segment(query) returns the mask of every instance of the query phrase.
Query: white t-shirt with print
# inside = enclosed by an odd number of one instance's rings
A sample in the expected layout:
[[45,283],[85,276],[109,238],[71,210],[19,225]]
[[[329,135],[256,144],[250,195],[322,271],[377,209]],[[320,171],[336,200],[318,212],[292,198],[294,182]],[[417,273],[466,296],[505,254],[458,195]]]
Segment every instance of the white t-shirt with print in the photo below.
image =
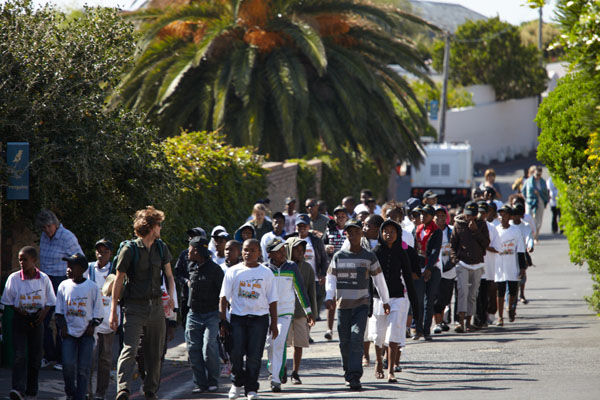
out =
[[261,316],[269,313],[269,304],[278,301],[278,295],[273,272],[268,268],[261,264],[253,268],[246,267],[242,262],[229,268],[225,274],[221,288],[220,297],[225,297],[231,306],[231,314],[241,316],[254,315]]
[[519,273],[518,252],[525,252],[524,245],[524,241],[520,231],[516,226],[511,225],[505,230],[501,225],[496,228],[499,236],[500,252],[496,257],[495,274],[495,282],[518,281],[520,280]]
[[81,337],[84,333],[93,318],[104,318],[104,312],[100,290],[95,282],[88,279],[78,284],[71,279],[68,279],[60,283],[57,292],[56,308],[55,310],[56,314],[62,314],[66,321],[68,329],[68,334],[74,337]]
[[[90,269],[94,268],[94,279],[98,287],[101,291],[106,279],[110,272],[111,268],[111,262],[109,262],[103,267],[99,269],[97,262],[92,262],[84,273],[85,279],[90,279]],[[101,292],[101,297],[104,314],[102,323],[96,328],[96,332],[103,334],[108,334],[114,332],[110,327],[109,321],[111,313],[111,296],[104,296]],[[117,306],[117,313],[119,313],[120,308]]]
[[318,281],[318,275],[316,269],[315,251],[311,241],[309,237],[304,238],[306,239],[302,239],[306,242],[305,261],[310,264],[315,274],[315,281]]
[[50,280],[47,274],[38,270],[39,274],[39,278],[29,279],[22,279],[22,271],[18,271],[11,274],[8,278],[0,302],[5,305],[9,305],[16,308],[20,308],[31,314],[35,313],[47,306],[54,306],[56,302],[55,294]]
[[441,272],[441,276],[442,278],[451,280],[456,278],[456,268],[453,268],[448,271],[444,272],[443,269],[443,262],[447,262],[450,257],[450,253],[451,247],[449,229],[453,229],[446,226],[442,232],[442,243],[440,252],[440,256],[436,265],[437,265]]
[[[490,281],[494,281],[495,277],[495,265],[497,254],[489,251],[486,251],[484,258],[484,273],[481,278]],[[493,224],[486,221],[488,228],[490,243],[489,247],[496,249],[497,251],[501,251],[501,247],[498,234],[496,228]]]

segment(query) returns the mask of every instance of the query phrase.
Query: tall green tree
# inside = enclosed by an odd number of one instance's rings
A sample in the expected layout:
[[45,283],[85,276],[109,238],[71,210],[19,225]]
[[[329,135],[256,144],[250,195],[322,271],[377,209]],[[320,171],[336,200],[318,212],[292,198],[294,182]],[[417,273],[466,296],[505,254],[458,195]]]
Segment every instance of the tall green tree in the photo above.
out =
[[[519,28],[508,23],[500,21],[497,17],[481,21],[468,21],[459,27],[452,39],[450,54],[450,78],[453,82],[462,86],[476,84],[490,84],[495,90],[497,100],[503,100],[536,96],[545,90],[547,76],[544,68],[540,67],[538,51],[535,46],[525,46],[521,41]],[[435,43],[433,65],[436,70],[441,71],[443,66],[443,55],[444,43],[440,41]]]
[[396,9],[372,5],[359,0],[165,0],[132,15],[141,22],[142,37],[134,66],[124,78],[113,102],[144,112],[159,125],[164,134],[171,135],[182,129],[209,130],[221,128],[229,143],[238,146],[252,145],[272,159],[306,156],[320,149],[335,153],[347,147],[355,151],[366,151],[369,156],[384,160],[403,158],[415,163],[421,160],[419,136],[427,127],[426,114],[407,81],[390,67],[392,63],[428,82],[425,65],[412,42],[401,33],[407,22],[426,23],[418,18]]

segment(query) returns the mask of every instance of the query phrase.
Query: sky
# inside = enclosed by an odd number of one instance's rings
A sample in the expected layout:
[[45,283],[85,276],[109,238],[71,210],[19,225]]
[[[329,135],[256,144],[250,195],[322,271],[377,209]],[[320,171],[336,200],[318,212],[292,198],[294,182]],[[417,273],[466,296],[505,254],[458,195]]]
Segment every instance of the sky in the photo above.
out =
[[[538,18],[538,10],[533,10],[526,6],[523,6],[526,0],[435,0],[438,2],[460,4],[477,12],[488,17],[492,17],[499,16],[501,20],[517,25],[525,21],[529,21]],[[133,3],[141,4],[144,0],[34,0],[34,4],[40,4],[51,3],[57,5],[62,8],[70,8],[74,9],[79,8],[84,4],[92,6],[100,5],[105,6],[118,6],[124,9],[130,9]],[[544,20],[547,22],[552,20],[553,11],[556,0],[548,0],[549,6],[545,6],[543,10]]]

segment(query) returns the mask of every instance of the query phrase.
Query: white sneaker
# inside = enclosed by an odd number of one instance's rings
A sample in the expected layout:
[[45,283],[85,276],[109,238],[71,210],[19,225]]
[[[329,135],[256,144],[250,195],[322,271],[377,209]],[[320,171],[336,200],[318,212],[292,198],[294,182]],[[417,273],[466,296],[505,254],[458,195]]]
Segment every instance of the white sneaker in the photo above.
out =
[[208,389],[209,392],[214,392],[218,391],[218,386],[209,386]]
[[61,371],[63,370],[63,365],[58,363],[53,366],[53,368],[54,370]]
[[229,391],[228,396],[229,399],[236,399],[241,395],[244,388],[242,386],[238,387],[232,384],[232,385]]
[[48,359],[43,358],[41,362],[41,368],[45,368],[51,365],[52,363],[47,360]]
[[257,392],[248,392],[247,399],[250,400],[258,400],[259,398]]

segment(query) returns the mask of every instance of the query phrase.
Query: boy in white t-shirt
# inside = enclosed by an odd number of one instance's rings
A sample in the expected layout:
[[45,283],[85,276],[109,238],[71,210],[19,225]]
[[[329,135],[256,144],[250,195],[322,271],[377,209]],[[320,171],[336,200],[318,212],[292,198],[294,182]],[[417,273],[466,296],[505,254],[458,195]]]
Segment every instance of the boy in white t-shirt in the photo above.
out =
[[[92,374],[90,374],[89,393],[89,398],[96,400],[103,400],[110,380],[110,373],[112,365],[112,356],[113,344],[115,333],[110,327],[109,323],[112,291],[106,295],[102,295],[103,319],[102,323],[96,328],[97,338],[96,344],[93,354],[93,361],[92,372],[97,361],[97,374],[96,391],[94,396],[92,390]],[[84,277],[93,281],[97,284],[101,291],[112,268],[112,262],[110,261],[112,257],[113,244],[110,240],[103,238],[96,242],[95,247],[96,261],[89,263],[88,270],[84,273]]]
[[104,312],[100,290],[95,282],[84,278],[83,274],[88,268],[88,262],[85,256],[79,252],[72,256],[63,258],[67,263],[67,280],[63,281],[58,287],[55,313],[57,322],[63,342],[62,346],[63,376],[65,383],[65,392],[68,399],[79,400],[85,400],[89,380],[94,342],[94,330],[102,323]]
[[18,258],[21,270],[13,273],[8,278],[1,299],[1,303],[14,309],[13,324],[13,338],[14,360],[12,374],[12,389],[8,397],[13,400],[22,400],[24,395],[28,398],[36,398],[38,389],[38,377],[43,351],[43,321],[50,308],[55,305],[55,297],[50,278],[36,267],[38,256],[36,249],[30,246],[26,246],[19,251]]
[[[273,340],[278,336],[277,317],[277,305],[278,297],[274,274],[270,269],[258,263],[260,252],[260,243],[255,239],[248,239],[243,243],[242,252],[243,262],[228,269],[225,275],[220,294],[220,315],[222,330],[226,329],[226,313],[229,305],[231,309],[231,332],[233,340],[233,346],[231,354],[233,384],[228,395],[230,399],[237,399],[244,389],[248,400],[258,399],[258,380],[266,337],[269,329]],[[247,360],[244,364],[244,355]]]

